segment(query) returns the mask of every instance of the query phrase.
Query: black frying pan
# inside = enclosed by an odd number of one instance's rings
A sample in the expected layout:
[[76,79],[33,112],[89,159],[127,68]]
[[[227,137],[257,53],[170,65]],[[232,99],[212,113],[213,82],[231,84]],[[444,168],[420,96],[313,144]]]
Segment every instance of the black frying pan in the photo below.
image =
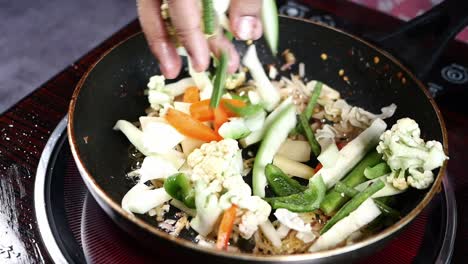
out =
[[[110,50],[87,72],[78,85],[70,105],[68,133],[73,154],[87,187],[100,205],[115,222],[149,248],[158,250],[159,254],[185,256],[191,255],[211,257],[210,262],[214,260],[233,261],[237,260],[276,262],[280,261],[308,263],[346,261],[369,254],[381,247],[419,214],[439,190],[446,164],[438,173],[435,182],[429,190],[419,191],[413,190],[403,195],[404,203],[400,203],[404,217],[397,223],[381,232],[353,245],[317,253],[281,256],[259,256],[206,249],[188,241],[197,234],[185,232],[182,238],[175,238],[158,229],[153,218],[139,215],[133,218],[120,207],[123,196],[134,184],[124,176],[129,170],[129,143],[121,133],[111,131],[117,119],[137,120],[148,106],[147,97],[142,94],[149,77],[159,73],[158,65],[148,48],[142,33],[129,38]],[[424,77],[447,41],[467,23],[465,16],[467,1],[449,1],[437,7],[423,17],[417,19],[390,36],[374,41],[399,55],[413,69],[412,73],[392,56],[370,44],[347,33],[319,24],[284,17],[280,19],[280,51],[288,48],[294,52],[298,61],[304,62],[308,79],[320,80],[339,91],[348,102],[377,113],[381,107],[394,103],[398,106],[395,116],[386,122],[391,126],[398,118],[407,117],[415,119],[420,125],[423,138],[442,142],[447,153],[447,136],[440,112],[421,81],[415,76]],[[431,49],[415,46],[411,37],[421,40],[422,29],[428,29],[435,37],[435,46]],[[257,43],[258,55],[264,64],[279,63],[278,57],[274,59],[262,39]],[[236,46],[241,54],[246,50],[246,45],[237,41]],[[343,68],[347,81],[337,73]],[[178,251],[168,251],[165,247],[175,247]],[[321,53],[327,54],[328,60],[322,60]],[[419,57],[430,52],[435,56]]]

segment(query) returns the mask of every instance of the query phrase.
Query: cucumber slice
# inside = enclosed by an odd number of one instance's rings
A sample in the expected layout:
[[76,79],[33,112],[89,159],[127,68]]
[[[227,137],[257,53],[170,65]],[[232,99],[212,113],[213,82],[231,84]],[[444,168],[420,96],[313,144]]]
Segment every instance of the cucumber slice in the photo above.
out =
[[266,40],[273,54],[276,55],[278,50],[279,30],[279,22],[278,11],[275,0],[263,0],[262,13],[262,18],[264,34]]
[[261,130],[265,123],[266,116],[266,112],[262,110],[257,113],[253,115],[246,118],[245,119],[245,124],[250,131],[256,131]]
[[382,176],[362,183],[356,186],[355,189],[360,192],[361,192],[367,187],[373,183],[379,180],[381,180],[385,184],[384,188],[381,189],[371,196],[373,198],[385,197],[399,194],[405,191],[406,190],[401,190],[396,188],[390,183],[388,183],[386,178],[390,175],[388,174]]
[[376,119],[370,126],[339,151],[339,157],[333,167],[329,168],[323,168],[318,171],[316,175],[321,175],[327,186],[327,188],[331,188],[347,174],[366,154],[368,152],[378,144],[380,135],[386,130],[387,125],[382,119]]
[[322,164],[324,168],[329,168],[333,167],[336,163],[340,155],[339,149],[338,148],[334,142],[333,142],[326,147],[317,158],[318,161]]
[[277,106],[281,99],[280,93],[278,89],[274,87],[269,78],[268,78],[258,57],[255,45],[250,45],[241,62],[248,68],[251,75],[254,80],[256,85],[256,89],[264,103],[264,106],[267,111],[271,111]]
[[255,159],[253,169],[253,194],[264,198],[265,194],[265,188],[267,184],[267,181],[265,173],[265,166],[272,162],[273,158],[280,147],[287,137],[289,133],[295,126],[297,121],[296,119],[295,106],[292,103],[282,110],[272,123],[267,132],[260,146]]
[[280,113],[285,109],[291,104],[292,104],[292,99],[293,98],[289,97],[283,101],[277,108],[266,117],[263,127],[259,130],[254,131],[248,136],[240,140],[241,145],[245,148],[246,147],[253,144],[260,142],[268,128]]
[[228,122],[227,122],[222,125],[221,126],[218,131],[219,135],[226,139],[227,138],[233,139],[237,139],[245,137],[251,133],[251,132],[246,125],[243,118],[233,118]]

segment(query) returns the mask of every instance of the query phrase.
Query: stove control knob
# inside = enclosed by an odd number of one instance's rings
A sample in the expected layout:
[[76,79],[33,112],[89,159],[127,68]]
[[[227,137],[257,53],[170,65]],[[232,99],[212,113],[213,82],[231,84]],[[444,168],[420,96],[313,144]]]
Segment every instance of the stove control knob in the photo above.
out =
[[467,82],[468,82],[468,72],[466,68],[461,65],[457,64],[452,64],[443,68],[441,72],[442,77],[447,81],[454,84],[463,84]]

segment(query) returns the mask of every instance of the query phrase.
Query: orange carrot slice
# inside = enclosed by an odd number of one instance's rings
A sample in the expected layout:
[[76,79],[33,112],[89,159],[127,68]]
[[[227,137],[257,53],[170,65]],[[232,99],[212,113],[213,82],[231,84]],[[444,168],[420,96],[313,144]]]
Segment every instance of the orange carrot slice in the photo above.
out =
[[222,124],[223,124],[228,121],[228,116],[226,112],[220,107],[219,107],[215,109],[214,110],[214,129],[216,133],[217,133]]
[[187,103],[195,103],[199,101],[200,101],[200,95],[198,87],[194,86],[191,86],[186,89],[184,94],[183,97],[183,101]]
[[243,101],[235,99],[222,99],[221,102],[220,107],[227,113],[229,117],[233,117],[238,115],[237,114],[230,110],[227,104],[238,108],[246,106],[246,103]]
[[218,231],[217,239],[216,248],[224,250],[226,250],[228,246],[229,242],[237,212],[237,205],[233,204],[231,207],[224,212]]
[[206,142],[217,141],[222,139],[215,131],[198,120],[195,119],[191,116],[175,109],[169,108],[169,109],[165,117],[169,124],[170,124],[177,130],[184,135],[193,138],[201,140]]
[[[200,121],[210,121],[214,120],[214,112],[212,108],[210,106],[210,101],[211,100],[207,99],[206,100],[202,100],[191,104],[190,109],[190,114],[196,119]],[[228,117],[232,117],[236,116],[236,114],[229,110],[229,108],[224,105],[225,101],[231,105],[238,107],[242,107],[246,105],[246,103],[240,100],[232,99],[222,99],[221,102],[220,106],[228,116]]]
[[200,121],[212,121],[214,118],[214,114],[213,109],[211,109],[209,105],[211,100],[207,99],[205,100],[199,101],[195,103],[192,103],[190,107],[190,112],[191,116]]

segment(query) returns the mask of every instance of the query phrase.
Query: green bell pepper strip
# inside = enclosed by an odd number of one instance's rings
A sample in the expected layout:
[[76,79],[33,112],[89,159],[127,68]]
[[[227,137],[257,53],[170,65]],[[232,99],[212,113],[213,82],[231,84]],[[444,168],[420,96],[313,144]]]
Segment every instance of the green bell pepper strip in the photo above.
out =
[[380,180],[378,180],[361,192],[356,195],[337,212],[323,227],[320,231],[321,236],[340,220],[346,217],[352,212],[358,208],[361,204],[375,193],[381,189],[386,185]]
[[325,195],[326,190],[326,186],[321,176],[317,176],[310,179],[308,188],[303,192],[281,197],[265,198],[266,201],[269,202],[273,209],[284,208],[289,210],[293,212],[310,212],[315,210],[319,208],[320,204],[323,199]]
[[227,52],[223,51],[220,58],[219,63],[216,68],[216,74],[214,78],[213,91],[210,101],[210,107],[213,108],[217,108],[221,99],[224,89],[227,76],[228,57]]
[[[366,155],[345,177],[341,182],[348,186],[353,188],[359,184],[367,180],[367,179],[364,175],[364,171],[367,167],[375,165],[382,161],[382,155],[375,150],[374,150],[366,154]],[[320,207],[323,212],[327,215],[330,215],[341,207],[345,203],[349,200],[349,197],[343,197],[340,192],[338,192],[333,189],[328,192]]]
[[226,101],[227,102],[223,102],[223,105],[233,112],[237,115],[242,117],[246,117],[254,115],[263,110],[263,107],[259,104],[254,105],[249,103],[244,106],[239,107],[232,104]]
[[242,101],[248,103],[249,101],[248,95],[247,97],[246,95],[242,96],[234,93],[230,93],[230,95],[232,98],[233,99]]
[[309,143],[310,146],[313,153],[316,157],[320,155],[321,149],[321,148],[315,137],[309,124],[309,120],[305,115],[304,113],[303,113],[299,115],[299,122]]
[[364,175],[367,179],[371,180],[377,178],[386,174],[390,173],[391,171],[390,167],[388,166],[386,162],[382,162],[378,164],[372,167],[372,166],[367,167],[364,171]]
[[195,208],[195,191],[188,178],[185,174],[181,173],[177,173],[171,176],[170,176],[165,180],[164,184],[164,188],[167,193],[172,197],[183,202],[187,207],[191,208]]
[[291,178],[284,173],[276,166],[272,164],[268,164],[265,169],[265,172],[268,184],[275,194],[280,197],[287,196],[303,192],[308,188],[302,185],[297,181]]

